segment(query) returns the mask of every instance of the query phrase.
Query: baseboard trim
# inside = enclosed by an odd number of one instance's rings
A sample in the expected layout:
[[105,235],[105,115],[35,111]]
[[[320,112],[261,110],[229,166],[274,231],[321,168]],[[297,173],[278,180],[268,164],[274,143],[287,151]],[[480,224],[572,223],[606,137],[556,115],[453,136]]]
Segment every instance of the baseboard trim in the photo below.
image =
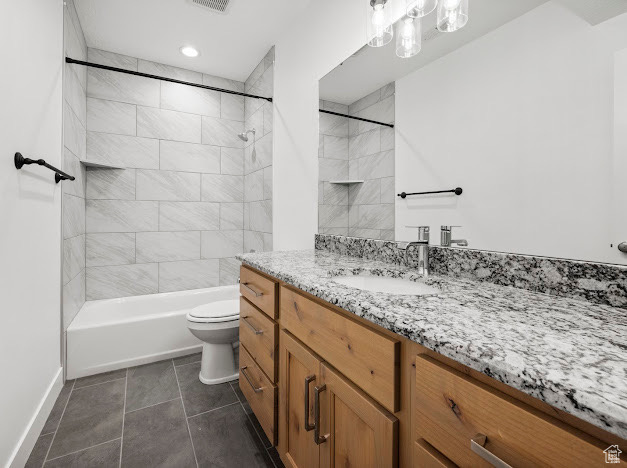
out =
[[11,468],[20,468],[24,467],[47,420],[58,397],[63,385],[63,368],[60,367],[51,382],[21,438],[9,459],[7,466]]

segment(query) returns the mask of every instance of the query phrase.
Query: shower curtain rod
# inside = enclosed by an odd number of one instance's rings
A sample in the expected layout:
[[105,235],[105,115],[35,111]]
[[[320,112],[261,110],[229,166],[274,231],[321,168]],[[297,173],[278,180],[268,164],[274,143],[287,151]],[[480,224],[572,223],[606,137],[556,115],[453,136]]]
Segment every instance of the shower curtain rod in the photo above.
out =
[[394,129],[394,124],[386,123],[381,122],[363,118],[350,115],[346,114],[339,113],[327,110],[321,109],[319,109],[319,112],[348,118],[350,119],[362,121],[389,127]]
[[269,102],[273,102],[273,98],[254,95],[206,85],[169,78],[130,70],[83,61],[70,58],[71,57],[66,57],[65,61],[72,64],[83,65],[89,67],[113,71],[121,73],[154,79],[201,88],[215,91],[252,98],[261,99],[265,100]]
[[[68,57],[65,58],[66,63],[81,65],[101,69],[127,74],[180,84],[225,93],[258,99],[262,99],[272,103],[274,98],[255,95],[205,85],[169,78],[120,68],[98,64],[86,61],[78,60]],[[320,112],[366,122],[394,128],[394,124],[385,123],[363,118],[321,109],[319,109]]]

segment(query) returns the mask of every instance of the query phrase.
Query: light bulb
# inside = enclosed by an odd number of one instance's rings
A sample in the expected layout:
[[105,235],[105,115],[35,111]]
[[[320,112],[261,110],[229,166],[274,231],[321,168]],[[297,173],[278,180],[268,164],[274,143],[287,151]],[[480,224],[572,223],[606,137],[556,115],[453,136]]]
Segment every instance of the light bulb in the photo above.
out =
[[465,26],[468,20],[468,0],[442,0],[438,7],[437,20],[437,29],[444,32],[453,32]]
[[393,28],[390,17],[390,9],[385,7],[388,0],[370,0],[368,7],[368,45],[375,47],[379,47],[383,46],[392,40],[393,34]]
[[406,0],[406,12],[408,17],[415,18],[420,18],[425,16],[432,12],[437,6],[438,0]]
[[396,56],[403,58],[408,58],[417,54],[421,49],[421,25],[420,20],[408,17],[399,22],[397,27]]

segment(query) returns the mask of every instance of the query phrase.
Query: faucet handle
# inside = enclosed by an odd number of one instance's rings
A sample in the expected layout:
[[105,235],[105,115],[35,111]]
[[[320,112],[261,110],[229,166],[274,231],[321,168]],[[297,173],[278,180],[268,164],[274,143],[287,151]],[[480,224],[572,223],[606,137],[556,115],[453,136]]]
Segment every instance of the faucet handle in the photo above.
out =
[[415,226],[407,225],[404,227],[412,229],[418,229],[418,240],[421,241],[429,241],[430,233],[430,226]]

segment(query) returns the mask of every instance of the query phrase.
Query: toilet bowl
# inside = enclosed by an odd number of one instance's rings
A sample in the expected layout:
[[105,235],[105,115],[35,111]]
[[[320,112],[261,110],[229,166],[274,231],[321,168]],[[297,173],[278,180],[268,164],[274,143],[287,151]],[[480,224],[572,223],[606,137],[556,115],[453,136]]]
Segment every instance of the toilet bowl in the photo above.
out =
[[239,334],[239,300],[224,300],[206,304],[193,308],[187,315],[187,322],[190,332],[203,342],[202,360],[199,378],[202,383],[212,385],[232,381],[238,379],[239,375],[233,347],[238,340]]

